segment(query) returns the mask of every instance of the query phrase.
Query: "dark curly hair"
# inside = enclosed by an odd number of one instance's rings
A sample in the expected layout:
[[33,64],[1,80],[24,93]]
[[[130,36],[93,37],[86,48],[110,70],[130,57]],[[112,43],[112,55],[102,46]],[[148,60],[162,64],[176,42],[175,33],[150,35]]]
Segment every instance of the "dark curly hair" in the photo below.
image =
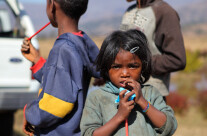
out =
[[71,18],[74,19],[78,20],[82,14],[83,15],[86,12],[88,3],[88,0],[53,0],[56,1],[58,3],[59,3],[60,6],[64,13]]
[[128,51],[135,48],[135,47],[139,47],[140,48],[133,53],[138,56],[142,63],[142,68],[140,80],[139,82],[142,84],[146,82],[149,78],[151,74],[151,53],[148,47],[148,43],[146,37],[141,31],[133,29],[126,31],[121,31],[119,30],[114,32],[108,36],[106,38],[103,42],[102,46],[101,47],[100,52],[96,60],[96,62],[97,70],[100,71],[101,75],[106,81],[110,79],[109,78],[108,72],[111,67],[112,64],[115,60],[115,58],[118,53],[121,49]]

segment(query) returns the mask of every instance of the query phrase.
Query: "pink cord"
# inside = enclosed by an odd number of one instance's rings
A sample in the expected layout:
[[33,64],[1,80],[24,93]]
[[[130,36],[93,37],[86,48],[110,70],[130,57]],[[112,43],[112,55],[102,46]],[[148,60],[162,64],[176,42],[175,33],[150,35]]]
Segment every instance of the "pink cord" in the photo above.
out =
[[31,39],[37,34],[50,24],[50,22],[48,23],[40,29],[34,34],[30,37],[27,39],[30,40]]
[[126,136],[128,136],[128,119],[126,119],[125,122],[125,126]]

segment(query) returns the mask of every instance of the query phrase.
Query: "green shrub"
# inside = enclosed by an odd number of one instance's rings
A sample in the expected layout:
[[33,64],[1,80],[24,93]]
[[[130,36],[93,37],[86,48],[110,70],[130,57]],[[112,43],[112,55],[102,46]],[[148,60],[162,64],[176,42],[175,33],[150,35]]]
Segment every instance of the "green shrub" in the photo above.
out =
[[200,52],[198,51],[192,52],[188,50],[186,50],[186,60],[187,58],[186,69],[185,67],[184,72],[190,73],[191,72],[195,72],[203,65],[201,60],[200,57]]

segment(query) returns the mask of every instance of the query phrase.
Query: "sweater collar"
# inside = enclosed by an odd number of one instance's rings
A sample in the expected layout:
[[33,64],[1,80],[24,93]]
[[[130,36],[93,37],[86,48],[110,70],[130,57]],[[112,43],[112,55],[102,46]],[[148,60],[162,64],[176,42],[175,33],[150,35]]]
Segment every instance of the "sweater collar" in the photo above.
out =
[[[149,6],[153,3],[158,1],[162,1],[160,0],[140,0],[140,4],[141,8]],[[137,1],[137,5],[139,5],[138,0]]]
[[109,82],[106,82],[105,86],[101,87],[102,90],[107,92],[115,94],[119,94],[119,88],[118,88],[112,83],[108,81]]

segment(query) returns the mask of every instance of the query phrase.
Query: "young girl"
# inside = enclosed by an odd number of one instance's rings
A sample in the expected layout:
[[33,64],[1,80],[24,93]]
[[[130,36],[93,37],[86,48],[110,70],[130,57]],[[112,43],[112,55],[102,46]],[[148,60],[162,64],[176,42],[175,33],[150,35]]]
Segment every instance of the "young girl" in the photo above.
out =
[[[128,121],[128,133],[130,136],[134,135],[139,136],[168,135],[172,135],[175,131],[177,127],[177,123],[172,109],[168,106],[167,106],[160,93],[152,86],[143,84],[149,79],[151,71],[151,56],[146,38],[144,34],[137,30],[129,30],[127,31],[118,31],[114,32],[105,39],[103,43],[96,62],[97,64],[97,69],[100,70],[102,76],[106,81],[105,86],[90,93],[87,98],[81,121],[81,134],[85,136],[107,136],[111,135],[122,136],[126,135],[125,125],[125,121]],[[129,101],[128,100],[134,93],[136,96],[133,100]],[[120,92],[119,89],[121,87],[125,88],[125,90]],[[119,103],[115,103],[118,97],[119,95]],[[125,94],[127,90],[131,90],[129,93]]]

